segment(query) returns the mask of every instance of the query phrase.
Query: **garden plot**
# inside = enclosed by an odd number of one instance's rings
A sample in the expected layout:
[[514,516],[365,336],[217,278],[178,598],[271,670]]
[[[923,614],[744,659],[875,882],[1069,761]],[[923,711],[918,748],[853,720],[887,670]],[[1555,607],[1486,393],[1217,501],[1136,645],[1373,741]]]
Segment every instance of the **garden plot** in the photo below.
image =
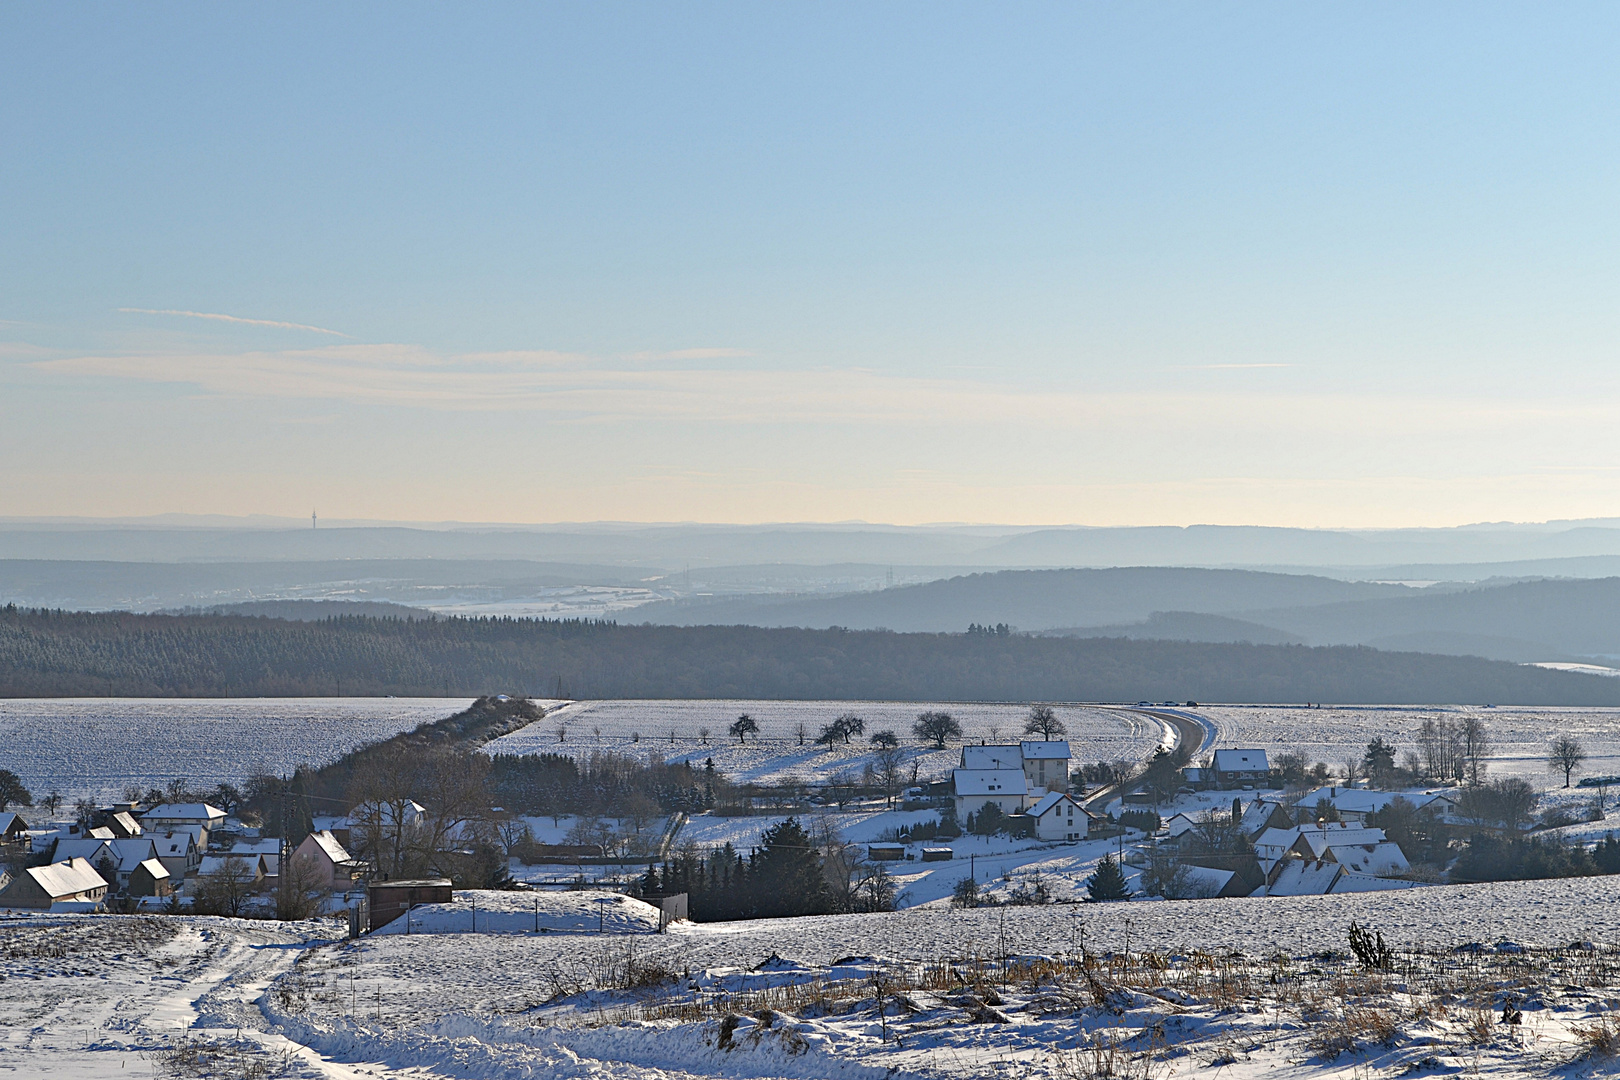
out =
[[321,765],[363,745],[464,710],[471,699],[428,698],[152,699],[93,699],[0,700],[0,767],[16,772],[37,799],[54,790],[69,798],[117,799],[127,787],[162,787],[175,778],[206,787],[223,781],[240,785],[257,772],[288,774],[299,764]]
[[[940,779],[960,762],[959,743],[940,751],[916,742],[910,727],[923,710],[946,710],[962,725],[965,741],[1017,741],[1029,710],[1025,704],[819,701],[675,700],[580,701],[560,708],[543,720],[486,746],[489,753],[561,753],[580,756],[604,749],[701,767],[711,760],[718,771],[734,782],[775,783],[787,781],[821,783],[845,771],[857,777],[874,758],[867,740],[878,730],[892,730],[902,744],[906,776],[915,764],[919,779]],[[1056,706],[1078,761],[1144,760],[1161,741],[1162,725],[1146,717],[1125,711],[1079,706]],[[848,745],[816,746],[813,741],[822,728],[844,712],[861,716],[866,730]],[[727,734],[727,727],[745,712],[756,720],[761,730],[744,744]],[[800,745],[798,727],[805,727],[804,745]]]

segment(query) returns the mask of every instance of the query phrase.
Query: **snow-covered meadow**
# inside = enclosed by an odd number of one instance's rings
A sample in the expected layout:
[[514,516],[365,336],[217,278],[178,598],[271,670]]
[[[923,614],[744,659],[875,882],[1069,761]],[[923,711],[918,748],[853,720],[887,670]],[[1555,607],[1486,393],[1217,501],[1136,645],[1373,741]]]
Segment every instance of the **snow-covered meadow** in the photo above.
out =
[[[599,750],[659,757],[665,762],[703,764],[712,757],[717,770],[735,782],[822,782],[845,770],[856,775],[873,759],[869,738],[878,731],[891,730],[902,743],[907,771],[915,761],[922,779],[943,778],[960,759],[958,744],[939,751],[919,743],[910,731],[920,712],[947,711],[961,725],[966,742],[1018,740],[1029,711],[1029,704],[829,701],[709,700],[574,701],[535,724],[488,744],[487,752],[511,754],[552,753],[583,755]],[[1060,705],[1055,708],[1078,758],[1087,762],[1144,759],[1163,738],[1163,726],[1145,716],[1117,709]],[[815,746],[814,739],[828,723],[849,712],[863,719],[865,731],[848,745]],[[744,743],[727,734],[727,728],[746,712],[761,728]]]
[[354,748],[465,709],[472,699],[427,698],[139,699],[78,698],[74,699],[0,699],[0,767],[14,771],[37,797],[54,790],[69,798],[118,798],[128,786],[160,787],[177,778],[209,787],[222,781],[239,784],[258,772],[285,774],[301,764],[321,765]]
[[[1608,912],[1617,898],[1616,878],[1455,887],[1370,895],[955,910],[932,906],[893,913],[714,924],[677,923],[660,935],[651,906],[599,893],[457,894],[454,903],[418,912],[413,931],[342,940],[334,923],[275,924],[202,917],[38,916],[0,918],[0,1072],[29,1077],[290,1076],[314,1079],[584,1077],[631,1080],[798,1077],[1071,1079],[1096,1077],[1445,1075],[1583,1077],[1615,1074],[1620,1030],[1620,952]],[[1396,950],[1392,972],[1369,970],[1348,954],[1350,921],[1378,929]],[[590,916],[600,898],[619,917],[601,934]],[[471,933],[473,909],[495,916]]]

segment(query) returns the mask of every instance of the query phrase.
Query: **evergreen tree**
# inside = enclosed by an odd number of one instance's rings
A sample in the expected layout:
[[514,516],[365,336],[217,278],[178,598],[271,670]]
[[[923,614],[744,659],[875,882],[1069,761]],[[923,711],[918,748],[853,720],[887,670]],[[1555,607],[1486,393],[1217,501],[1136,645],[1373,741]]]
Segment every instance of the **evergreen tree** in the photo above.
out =
[[1131,894],[1120,866],[1111,855],[1106,855],[1099,864],[1097,869],[1085,882],[1091,902],[1104,902],[1124,900],[1129,898]]

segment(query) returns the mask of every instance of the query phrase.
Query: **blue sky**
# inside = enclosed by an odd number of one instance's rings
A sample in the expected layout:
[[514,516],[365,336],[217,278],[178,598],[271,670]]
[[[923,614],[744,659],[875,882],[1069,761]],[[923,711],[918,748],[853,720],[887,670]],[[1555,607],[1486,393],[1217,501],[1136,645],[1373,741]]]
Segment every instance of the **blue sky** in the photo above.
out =
[[274,513],[432,520],[823,520],[1392,525],[1612,515],[1620,489],[1620,308],[1620,88],[1611,55],[1620,13],[1599,5],[927,5],[85,6],[7,4],[0,50],[0,495],[6,514]]

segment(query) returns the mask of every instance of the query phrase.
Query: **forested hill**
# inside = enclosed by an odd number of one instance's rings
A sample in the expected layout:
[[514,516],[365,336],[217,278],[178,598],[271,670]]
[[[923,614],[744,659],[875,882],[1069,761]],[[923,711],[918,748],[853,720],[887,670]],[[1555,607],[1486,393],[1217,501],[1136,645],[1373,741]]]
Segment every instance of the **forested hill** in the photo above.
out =
[[1156,641],[725,627],[619,626],[609,623],[447,619],[415,621],[351,617],[305,622],[239,616],[45,612],[0,608],[0,696],[264,696],[533,694],[584,697],[740,697],[822,699],[1135,701],[1141,698],[1248,702],[1453,703],[1620,705],[1620,681],[1463,657],[1384,652],[1362,647],[1321,648]]

